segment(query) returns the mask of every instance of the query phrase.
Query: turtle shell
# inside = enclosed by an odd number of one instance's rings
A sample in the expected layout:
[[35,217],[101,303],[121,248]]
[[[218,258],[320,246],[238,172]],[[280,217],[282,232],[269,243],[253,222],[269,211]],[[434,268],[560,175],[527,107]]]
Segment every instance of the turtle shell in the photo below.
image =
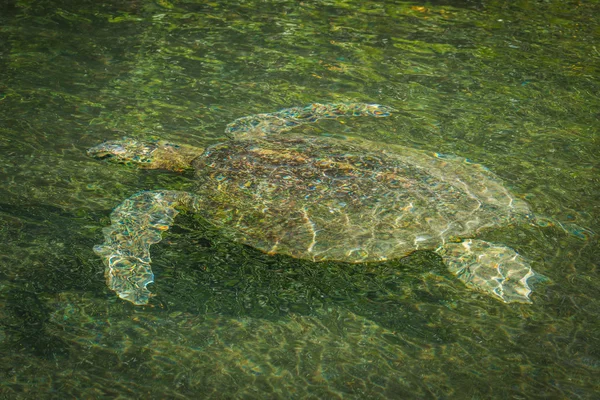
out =
[[497,177],[483,167],[455,157],[445,157],[399,146],[375,144],[357,139],[285,135],[272,138],[249,140],[234,140],[212,146],[193,162],[197,180],[198,212],[236,240],[269,253],[278,253],[315,261],[334,260],[349,262],[376,261],[400,257],[418,249],[434,249],[453,237],[469,237],[482,228],[507,224],[514,215],[530,213],[527,205],[509,193]]

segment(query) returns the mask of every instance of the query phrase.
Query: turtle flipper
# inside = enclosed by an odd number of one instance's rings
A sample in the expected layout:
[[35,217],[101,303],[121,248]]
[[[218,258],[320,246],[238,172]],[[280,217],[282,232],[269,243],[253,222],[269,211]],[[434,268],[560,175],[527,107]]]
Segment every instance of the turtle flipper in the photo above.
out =
[[527,260],[510,248],[480,240],[467,239],[460,243],[447,243],[437,250],[442,256],[450,271],[466,284],[481,291],[497,296],[505,302],[531,303],[529,296],[532,291],[527,282],[534,276],[539,277],[531,268]]
[[225,133],[237,139],[248,137],[259,137],[268,135],[277,134],[290,130],[297,126],[316,122],[321,119],[332,119],[344,116],[363,116],[386,117],[395,111],[393,108],[377,104],[357,103],[334,103],[326,104],[314,103],[304,107],[295,107],[284,109],[271,113],[263,113],[239,118],[227,125]]
[[161,241],[162,232],[168,230],[178,212],[176,207],[189,208],[194,208],[195,198],[187,192],[163,190],[165,191],[145,191],[137,193],[119,205],[111,214],[111,225],[103,229],[105,243],[94,247],[94,251],[102,258],[106,266],[105,273],[108,287],[116,292],[119,297],[138,305],[147,304],[151,293],[145,286],[153,281],[153,274],[151,269],[150,246]]

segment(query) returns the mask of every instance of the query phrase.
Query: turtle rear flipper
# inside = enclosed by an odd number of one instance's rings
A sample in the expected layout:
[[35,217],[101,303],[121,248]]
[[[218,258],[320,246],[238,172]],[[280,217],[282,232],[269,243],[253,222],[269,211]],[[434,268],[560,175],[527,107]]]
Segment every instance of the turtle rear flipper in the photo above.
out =
[[145,191],[137,193],[120,204],[111,214],[111,225],[103,229],[105,243],[94,247],[94,251],[102,258],[106,267],[105,272],[108,287],[116,292],[120,298],[131,302],[137,305],[147,304],[151,294],[146,286],[153,281],[154,276],[151,269],[150,246],[161,241],[162,237],[162,232],[168,230],[173,223],[175,216],[179,213],[176,208],[194,208],[195,197],[187,192],[163,190],[164,191]]
[[498,297],[507,303],[515,302],[524,303],[531,303],[529,296],[532,291],[529,285],[529,280],[535,276],[542,277],[533,271],[527,260],[509,247],[480,240],[469,239],[459,243],[447,243],[438,249],[450,271],[468,286]]

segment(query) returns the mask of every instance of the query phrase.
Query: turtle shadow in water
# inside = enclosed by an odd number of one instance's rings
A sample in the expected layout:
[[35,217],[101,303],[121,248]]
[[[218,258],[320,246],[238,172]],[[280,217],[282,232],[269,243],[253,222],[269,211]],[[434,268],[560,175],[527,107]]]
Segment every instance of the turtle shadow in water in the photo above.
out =
[[158,277],[154,289],[162,295],[151,298],[150,304],[170,311],[183,311],[192,314],[214,314],[241,318],[246,317],[276,320],[288,318],[291,313],[309,316],[324,308],[341,307],[369,319],[386,328],[414,337],[427,338],[433,342],[453,342],[451,334],[437,327],[432,328],[429,315],[419,310],[419,305],[444,303],[454,296],[464,296],[463,291],[473,294],[452,276],[443,263],[441,257],[432,251],[417,251],[401,259],[360,264],[327,261],[316,263],[283,255],[269,255],[253,248],[223,238],[220,231],[196,216],[186,215],[178,217],[177,223],[161,242],[153,247],[153,264]]
[[66,358],[69,353],[69,345],[62,339],[48,332],[47,326],[50,316],[50,311],[38,297],[35,292],[13,289],[2,295],[4,307],[1,325],[6,335],[3,345],[13,349],[30,353],[38,357],[49,359],[59,359]]
[[[0,273],[0,333],[3,337],[0,341],[4,349],[3,353],[9,358],[12,353],[26,358],[25,354],[31,354],[37,357],[50,360],[64,359],[70,354],[69,345],[60,337],[52,332],[56,324],[50,320],[53,306],[48,304],[48,299],[58,293],[72,291],[80,293],[99,290],[104,287],[98,280],[98,275],[95,263],[89,262],[92,257],[89,249],[93,242],[93,236],[83,228],[94,225],[89,222],[97,220],[94,216],[80,213],[76,215],[56,207],[45,205],[18,205],[0,203],[0,240],[3,244],[2,259],[4,266],[11,267]],[[71,232],[79,232],[76,236]]]

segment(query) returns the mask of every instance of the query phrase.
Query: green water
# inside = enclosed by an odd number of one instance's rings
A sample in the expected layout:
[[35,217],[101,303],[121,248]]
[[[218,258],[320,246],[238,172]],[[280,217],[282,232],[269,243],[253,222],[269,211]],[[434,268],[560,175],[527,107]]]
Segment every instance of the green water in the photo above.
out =
[[[424,3],[346,0],[310,1],[237,1],[165,0],[93,1],[3,0],[0,13],[0,399],[209,398],[282,399],[594,399],[600,392],[600,275],[599,216],[600,4],[596,1],[439,1]],[[380,264],[311,263],[263,253],[228,241],[202,220],[184,214],[161,243],[153,247],[154,296],[150,306],[136,307],[119,299],[105,287],[101,260],[93,253],[112,208],[141,188],[187,189],[192,176],[122,168],[86,158],[85,149],[109,138],[156,136],[200,147],[223,140],[224,126],[237,117],[315,102],[377,102],[402,110],[391,118],[329,121],[305,132],[350,135],[468,158],[491,169],[547,223],[504,226],[481,233],[480,238],[506,244],[532,260],[533,269],[550,279],[535,286],[532,305],[508,305],[469,289],[451,275],[435,253],[422,251],[403,259]]]

